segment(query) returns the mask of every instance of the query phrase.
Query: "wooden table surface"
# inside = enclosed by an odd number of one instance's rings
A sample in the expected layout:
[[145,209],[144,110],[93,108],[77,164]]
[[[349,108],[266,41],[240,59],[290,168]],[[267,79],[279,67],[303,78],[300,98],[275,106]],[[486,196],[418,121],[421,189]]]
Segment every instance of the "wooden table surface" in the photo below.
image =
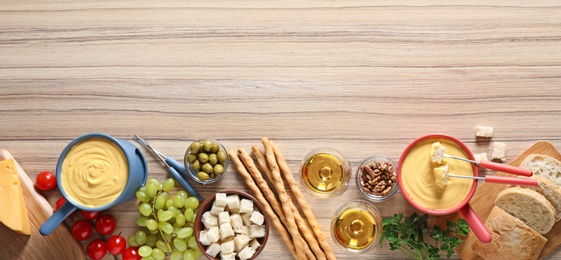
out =
[[[0,148],[8,149],[32,178],[42,170],[54,170],[59,153],[74,138],[87,132],[103,132],[129,141],[135,133],[147,138],[152,145],[163,153],[181,160],[190,141],[204,137],[214,137],[230,149],[241,147],[248,149],[266,136],[275,141],[285,154],[291,169],[296,173],[304,156],[313,149],[326,146],[337,149],[347,157],[354,171],[365,157],[382,154],[396,161],[407,144],[421,135],[436,132],[450,134],[464,141],[475,153],[490,152],[494,141],[507,143],[507,163],[538,140],[546,140],[561,149],[561,4],[557,1],[398,1],[225,1],[75,1],[59,0],[11,1],[1,0],[0,8]],[[351,200],[361,199],[353,178],[347,191],[340,196],[326,200],[307,196],[324,231],[328,233],[330,219],[336,208]],[[127,236],[136,231],[136,201],[113,207],[109,212],[118,218],[117,231]],[[231,166],[220,183],[196,187],[204,197],[226,188],[249,190]],[[414,210],[399,192],[388,201],[374,204],[384,217],[399,212],[411,214]],[[274,228],[260,259],[291,259],[290,255]],[[387,244],[368,253],[367,259],[404,259],[403,253],[390,251]],[[150,176],[163,180],[168,173],[150,153],[143,149],[148,160]],[[476,125],[494,126],[496,132],[490,141],[475,141],[474,130]],[[61,195],[56,190],[43,193],[52,205]],[[336,248],[338,259],[356,259]],[[561,259],[561,250],[555,250],[546,258]]]

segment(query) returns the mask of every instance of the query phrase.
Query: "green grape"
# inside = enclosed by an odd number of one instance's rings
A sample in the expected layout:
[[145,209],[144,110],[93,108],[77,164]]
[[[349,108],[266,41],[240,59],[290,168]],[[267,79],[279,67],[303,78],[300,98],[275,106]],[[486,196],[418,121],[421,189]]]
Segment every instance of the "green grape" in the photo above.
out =
[[171,241],[172,237],[173,237],[172,234],[163,233],[163,237],[164,237],[166,241]]
[[146,221],[146,227],[151,231],[153,230],[157,230],[158,226],[158,223],[153,219],[149,219],[147,220]]
[[144,231],[140,230],[136,232],[134,236],[136,241],[139,245],[144,245],[146,243],[147,237],[146,233]]
[[159,189],[159,184],[157,184],[153,182],[149,182],[146,186],[146,195],[151,198],[155,197]]
[[163,208],[165,206],[166,198],[161,194],[159,195],[158,195],[154,203],[154,208],[158,210]]
[[159,237],[155,234],[151,234],[147,235],[147,236],[145,244],[151,247],[154,247],[158,238]]
[[196,259],[195,254],[193,250],[189,249],[190,250],[186,250],[183,255],[183,259],[188,260],[194,260]]
[[173,207],[169,207],[167,211],[171,212],[172,213],[172,217],[174,217],[178,215],[179,214],[181,214],[181,211],[175,207],[171,206]]
[[159,234],[159,229],[156,228],[155,230],[149,230],[148,233],[151,234]]
[[127,242],[130,246],[137,247],[139,246],[138,242],[136,240],[134,235],[130,236],[129,236],[127,240]]
[[197,247],[198,248],[190,249],[193,250],[195,258],[196,259],[202,256],[202,254],[201,250]]
[[180,196],[184,198],[187,198],[188,196],[187,192],[184,190],[180,190],[176,192],[175,196]]
[[139,191],[146,192],[146,186],[141,186],[143,187],[139,188],[138,192]]
[[168,210],[168,211],[159,210],[157,214],[158,219],[160,222],[165,221],[166,221],[170,220],[173,216],[172,212]]
[[183,208],[185,204],[185,197],[175,195],[173,199],[173,206],[179,209]]
[[168,208],[173,206],[173,199],[167,199],[165,204],[165,208],[168,209]]
[[167,244],[163,241],[162,240],[158,240],[156,243],[156,247],[164,252],[168,252],[168,248]]
[[171,260],[182,260],[183,258],[183,253],[179,251],[176,250],[171,254],[170,259]]
[[142,203],[139,207],[139,212],[144,216],[150,216],[150,215],[152,212],[152,208],[150,204],[148,203]]
[[177,235],[178,238],[186,238],[190,237],[193,233],[193,228],[189,227],[185,227],[178,230]]
[[194,212],[192,208],[186,208],[184,214],[186,221],[192,223],[194,220]]
[[188,240],[188,244],[189,248],[198,248],[198,245],[197,245],[195,237],[193,236],[194,237],[190,237]]
[[152,252],[152,248],[148,246],[144,245],[146,246],[141,246],[138,250],[138,254],[143,257],[146,257],[151,256]]
[[179,227],[183,227],[185,225],[186,221],[186,219],[184,215],[182,214],[177,214],[175,218],[175,222]]
[[161,250],[157,248],[156,248],[152,250],[152,256],[157,260],[163,260],[165,257],[165,253]]
[[142,227],[146,227],[146,223],[148,219],[147,217],[139,217],[136,222],[138,226]]
[[199,206],[199,200],[195,197],[188,197],[185,202],[185,206],[186,208],[195,209]]
[[160,221],[158,224],[159,227],[164,233],[169,234],[173,233],[173,226],[170,224],[166,222]]
[[172,190],[175,184],[174,179],[170,178],[169,178],[165,180],[162,186],[163,191],[168,192]]
[[185,251],[187,248],[187,244],[184,239],[180,238],[175,238],[173,241],[173,243],[176,249],[180,251]]
[[140,191],[140,190],[136,192],[136,197],[140,200],[138,201],[144,202],[148,202],[150,199],[146,194],[144,191]]

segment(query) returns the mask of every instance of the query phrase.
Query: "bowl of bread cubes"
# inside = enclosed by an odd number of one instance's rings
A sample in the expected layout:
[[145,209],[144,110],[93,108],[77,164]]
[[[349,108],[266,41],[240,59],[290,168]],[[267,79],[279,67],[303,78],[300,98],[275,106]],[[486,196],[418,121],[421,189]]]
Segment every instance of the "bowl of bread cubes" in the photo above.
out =
[[194,224],[194,232],[197,243],[201,251],[208,259],[237,260],[241,260],[256,259],[263,249],[268,239],[270,224],[262,205],[253,197],[245,192],[229,190],[219,192],[209,197],[202,202],[197,213]]

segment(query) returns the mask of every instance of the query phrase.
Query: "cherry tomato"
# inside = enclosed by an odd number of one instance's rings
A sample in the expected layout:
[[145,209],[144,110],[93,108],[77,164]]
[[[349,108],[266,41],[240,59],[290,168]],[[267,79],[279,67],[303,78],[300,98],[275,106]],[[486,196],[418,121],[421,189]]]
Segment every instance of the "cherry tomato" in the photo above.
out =
[[99,239],[95,239],[88,244],[86,250],[88,256],[93,259],[97,260],[103,258],[106,254],[107,251],[105,242],[102,241],[104,240]]
[[72,234],[75,239],[79,241],[82,241],[87,239],[91,236],[93,228],[92,229],[92,225],[89,221],[82,219],[80,219],[73,224],[72,229]]
[[125,238],[119,235],[112,235],[107,241],[107,249],[111,254],[116,255],[123,253],[126,247],[126,243],[127,243]]
[[62,197],[58,199],[55,204],[55,211],[58,211],[61,206],[66,202],[66,199],[63,197]]
[[130,248],[126,248],[122,254],[122,259],[125,260],[141,260],[141,256],[138,253],[138,249],[135,247],[128,247]]
[[51,190],[57,186],[56,177],[53,173],[48,171],[44,171],[39,173],[36,178],[36,185],[39,189],[44,191]]
[[116,222],[115,218],[110,215],[102,215],[97,218],[97,219],[95,223],[96,230],[102,235],[106,235],[110,234],[115,230],[116,226]]
[[88,211],[82,210],[81,212],[84,217],[85,218],[91,220],[92,220],[98,217],[101,213],[102,212],[96,211]]

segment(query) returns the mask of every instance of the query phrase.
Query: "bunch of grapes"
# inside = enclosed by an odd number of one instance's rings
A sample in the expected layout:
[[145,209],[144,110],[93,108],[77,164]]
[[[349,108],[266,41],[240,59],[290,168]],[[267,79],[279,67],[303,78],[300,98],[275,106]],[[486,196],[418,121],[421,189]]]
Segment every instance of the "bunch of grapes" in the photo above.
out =
[[172,196],[170,193],[174,186],[174,180],[170,178],[161,183],[158,179],[150,178],[145,186],[141,188],[137,191],[136,195],[140,202],[139,211],[141,215],[137,220],[137,224],[141,229],[127,239],[130,246],[138,247],[138,254],[144,258],[160,260],[165,258],[167,253],[171,253],[170,260],[176,260],[180,259],[193,260],[203,255],[197,245],[193,232],[194,222],[196,209],[199,205],[199,201],[196,197],[190,196],[185,190],[179,190]]

